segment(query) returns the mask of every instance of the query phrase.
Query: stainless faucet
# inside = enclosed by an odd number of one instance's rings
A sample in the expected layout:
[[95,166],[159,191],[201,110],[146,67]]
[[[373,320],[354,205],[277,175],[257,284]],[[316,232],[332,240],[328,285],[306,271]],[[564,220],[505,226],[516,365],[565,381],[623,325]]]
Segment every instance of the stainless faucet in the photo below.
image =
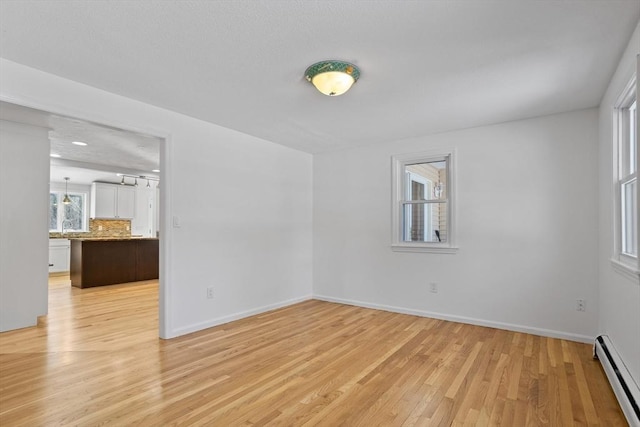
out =
[[69,227],[72,223],[72,221],[67,219],[62,221],[62,237],[64,237],[65,233],[65,225],[66,223]]

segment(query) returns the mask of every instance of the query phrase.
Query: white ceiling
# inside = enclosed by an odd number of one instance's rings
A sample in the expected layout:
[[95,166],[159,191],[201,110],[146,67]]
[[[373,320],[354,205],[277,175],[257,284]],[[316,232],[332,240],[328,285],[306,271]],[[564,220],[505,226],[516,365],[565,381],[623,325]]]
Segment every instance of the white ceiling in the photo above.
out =
[[[101,164],[137,170],[148,173],[159,168],[159,148],[160,140],[155,137],[130,132],[98,125],[74,119],[57,116],[51,116],[50,123],[49,139],[51,143],[51,152],[60,155],[64,159],[90,163],[97,161]],[[87,146],[79,146],[72,143],[76,141],[85,142]]]
[[[182,113],[310,153],[350,147],[597,106],[621,54],[640,17],[639,0],[587,0],[549,1],[527,0],[429,1],[287,0],[189,1],[0,1],[0,52],[2,57],[73,80]],[[326,98],[302,78],[307,65],[323,59],[342,59],[355,63],[362,71],[361,79],[346,95]]]
[[[91,167],[83,167],[69,166],[62,164],[58,164],[54,162],[51,163],[50,172],[50,183],[65,183],[64,178],[69,176],[69,185],[76,184],[89,185],[94,182],[103,182],[120,183],[123,177],[117,175],[118,172],[95,169],[91,169]],[[139,179],[138,184],[146,187],[147,181],[143,179]],[[127,177],[126,184],[134,184],[134,179]],[[154,188],[158,183],[157,181],[151,180],[149,182]],[[148,174],[144,176],[157,177],[158,174]]]

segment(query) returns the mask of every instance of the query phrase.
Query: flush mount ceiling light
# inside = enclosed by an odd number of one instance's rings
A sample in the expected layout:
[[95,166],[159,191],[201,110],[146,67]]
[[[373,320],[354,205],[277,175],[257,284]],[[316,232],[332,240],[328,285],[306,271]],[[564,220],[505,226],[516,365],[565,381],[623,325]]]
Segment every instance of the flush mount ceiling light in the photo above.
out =
[[305,73],[305,78],[317,88],[322,93],[329,96],[337,96],[343,94],[348,91],[351,87],[360,77],[360,70],[353,64],[347,62],[335,60],[329,60],[316,63],[308,67]]

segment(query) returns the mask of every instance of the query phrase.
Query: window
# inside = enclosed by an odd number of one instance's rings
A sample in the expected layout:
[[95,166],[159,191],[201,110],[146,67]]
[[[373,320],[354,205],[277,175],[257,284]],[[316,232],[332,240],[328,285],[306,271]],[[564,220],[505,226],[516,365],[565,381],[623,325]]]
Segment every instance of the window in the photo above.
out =
[[454,152],[429,152],[392,157],[392,249],[399,251],[413,251],[454,253],[457,249],[454,245],[453,205],[454,201]]
[[635,77],[627,86],[617,103],[616,108],[617,121],[615,121],[616,133],[615,139],[617,147],[616,195],[615,218],[616,238],[614,259],[636,271],[638,267],[638,196],[637,173],[637,107],[636,82]]
[[86,193],[68,193],[71,203],[67,204],[63,203],[65,193],[52,191],[49,197],[49,232],[81,232],[87,230],[86,217]]

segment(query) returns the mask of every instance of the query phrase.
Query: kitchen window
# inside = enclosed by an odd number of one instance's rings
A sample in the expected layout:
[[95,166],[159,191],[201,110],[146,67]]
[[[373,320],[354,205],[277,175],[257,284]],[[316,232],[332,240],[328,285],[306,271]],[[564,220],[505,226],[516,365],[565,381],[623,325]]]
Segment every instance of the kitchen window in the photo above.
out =
[[616,105],[614,124],[615,131],[614,138],[614,147],[617,152],[616,177],[615,187],[616,193],[614,209],[615,227],[614,257],[613,261],[637,274],[638,268],[638,215],[637,152],[637,109],[636,78],[634,77],[629,83],[621,95]]
[[393,156],[392,162],[392,250],[397,251],[454,253],[458,250],[455,246],[454,201],[455,192],[454,171],[454,151],[439,151]]
[[87,211],[86,209],[87,193],[78,193],[68,192],[71,202],[67,204],[63,203],[65,192],[50,192],[49,199],[49,232],[82,232],[87,231]]

